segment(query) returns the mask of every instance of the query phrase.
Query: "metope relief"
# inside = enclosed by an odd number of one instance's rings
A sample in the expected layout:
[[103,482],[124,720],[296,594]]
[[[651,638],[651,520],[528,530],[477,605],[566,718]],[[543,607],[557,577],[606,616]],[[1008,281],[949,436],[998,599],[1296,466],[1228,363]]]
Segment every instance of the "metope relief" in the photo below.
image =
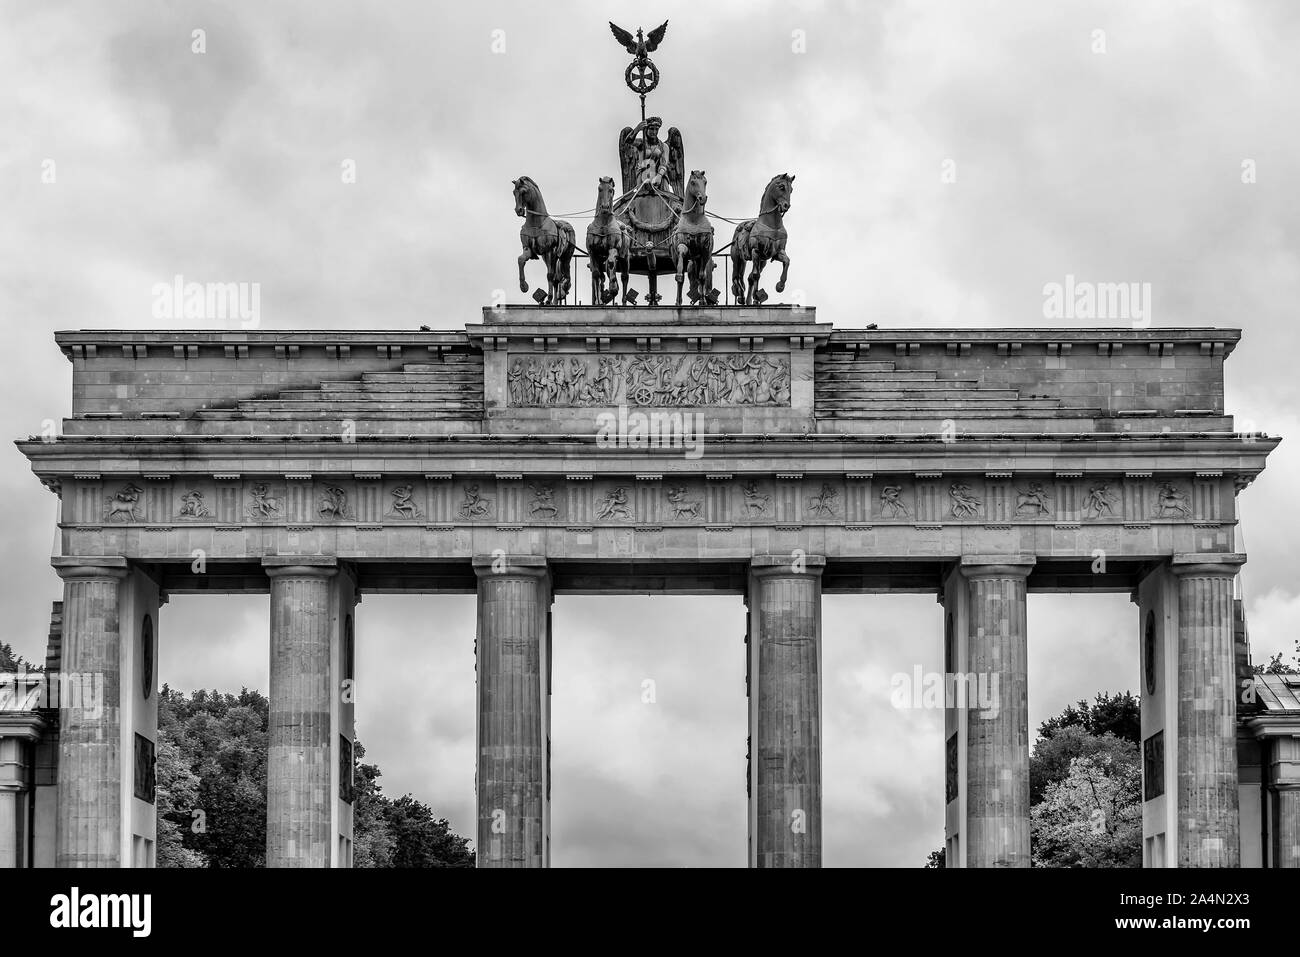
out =
[[705,355],[634,354],[626,355],[517,357],[510,361],[507,374],[510,405],[518,407],[630,406],[659,407],[784,405],[790,403],[790,361],[788,356],[762,353],[737,353]]

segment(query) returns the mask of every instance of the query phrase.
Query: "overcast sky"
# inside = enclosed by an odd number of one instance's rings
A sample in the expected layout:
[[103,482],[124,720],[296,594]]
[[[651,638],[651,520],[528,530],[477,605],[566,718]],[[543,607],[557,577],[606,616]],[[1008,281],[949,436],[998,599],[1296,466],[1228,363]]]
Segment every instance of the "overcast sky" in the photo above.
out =
[[[687,167],[707,170],[711,211],[752,217],[764,185],[779,171],[798,174],[789,218],[790,293],[838,327],[1043,326],[1043,284],[1076,278],[1151,283],[1154,326],[1239,326],[1245,338],[1227,364],[1227,404],[1241,427],[1296,437],[1299,159],[1300,5],[1293,2],[696,3],[42,3],[5,1],[0,60],[0,312],[7,346],[0,434],[17,438],[69,413],[70,366],[51,340],[55,329],[151,327],[151,287],[178,274],[195,281],[261,283],[262,328],[463,328],[499,290],[514,290],[518,232],[509,181],[531,175],[554,212],[590,208],[599,176],[617,174],[616,133],[638,117],[637,99],[620,82],[628,58],[608,34],[607,18],[631,28],[671,21],[649,107],[684,134]],[[739,598],[558,598],[555,608],[554,864],[745,864],[743,605]],[[939,609],[931,596],[828,597],[824,619],[825,863],[918,866],[942,840],[942,713],[891,708],[890,675],[941,666]],[[412,792],[473,835],[473,598],[367,596],[358,614],[359,734],[391,793]],[[1125,596],[1030,596],[1030,704],[1033,723],[1100,689],[1138,689],[1137,614]],[[1239,500],[1249,561],[1243,579],[1255,658],[1290,647],[1298,629],[1296,443],[1292,437]],[[160,676],[175,687],[268,688],[266,597],[176,597],[162,615]],[[1,638],[38,660],[59,581],[48,565],[57,506],[13,448],[0,456],[4,514]],[[656,680],[657,702],[641,703],[643,679]],[[205,30],[206,53],[192,53],[194,29]]]

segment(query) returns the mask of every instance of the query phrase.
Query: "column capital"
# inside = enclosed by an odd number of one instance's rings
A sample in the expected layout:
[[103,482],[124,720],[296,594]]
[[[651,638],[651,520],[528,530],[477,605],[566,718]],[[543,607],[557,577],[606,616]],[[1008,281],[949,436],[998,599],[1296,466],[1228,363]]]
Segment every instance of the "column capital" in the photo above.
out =
[[338,572],[338,558],[331,556],[265,556],[262,560],[263,570],[268,577],[330,578]]
[[498,577],[525,577],[542,578],[548,574],[548,562],[545,556],[496,554],[474,556],[472,562],[475,572],[480,579],[492,579]]
[[1036,564],[1036,556],[1027,554],[1012,554],[990,555],[972,554],[961,556],[959,569],[962,575],[968,579],[1025,578],[1031,573]]
[[101,580],[110,579],[119,580],[125,578],[129,572],[127,558],[120,556],[56,556],[51,559],[51,564],[62,580]]
[[811,554],[785,553],[779,554],[753,555],[750,561],[750,570],[753,575],[764,578],[775,577],[795,578],[808,577],[820,577],[827,561],[824,556]]
[[1177,553],[1171,558],[1170,567],[1172,573],[1179,576],[1232,578],[1237,575],[1241,567],[1246,561],[1246,555],[1242,553]]

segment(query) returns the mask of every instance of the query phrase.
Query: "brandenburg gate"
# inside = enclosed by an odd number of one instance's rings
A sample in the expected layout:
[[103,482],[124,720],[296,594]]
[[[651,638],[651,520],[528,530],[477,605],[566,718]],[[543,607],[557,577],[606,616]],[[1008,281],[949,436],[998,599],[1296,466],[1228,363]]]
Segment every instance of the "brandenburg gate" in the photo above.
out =
[[[822,595],[923,591],[943,604],[942,654],[951,678],[996,678],[998,708],[946,708],[946,855],[949,867],[1028,866],[1030,858],[1027,592],[1106,591],[1133,596],[1144,749],[1143,855],[1146,866],[1235,866],[1260,856],[1241,824],[1235,578],[1245,558],[1238,547],[1236,497],[1261,471],[1277,439],[1237,432],[1224,408],[1224,365],[1240,335],[1226,328],[835,329],[810,307],[768,304],[758,276],[764,261],[789,266],[781,217],[791,209],[793,175],[772,177],[755,218],[736,226],[727,304],[713,287],[713,232],[703,250],[705,177],[685,171],[680,135],[648,121],[619,135],[623,192],[602,182],[586,243],[594,304],[576,305],[570,270],[578,234],[548,216],[532,179],[515,180],[515,209],[524,220],[520,269],[541,258],[548,278],[536,305],[496,305],[446,331],[79,331],[55,335],[72,368],[73,411],[58,437],[18,442],[38,478],[62,501],[54,569],[64,582],[58,669],[102,676],[107,705],[99,715],[69,707],[27,727],[26,760],[40,771],[26,794],[38,859],[62,866],[150,866],[156,833],[152,762],[157,739],[157,662],[168,654],[162,606],[173,593],[258,592],[270,594],[270,686],[267,866],[348,866],[351,862],[355,650],[365,646],[364,593],[476,593],[478,864],[537,868],[550,863],[551,602],[558,593],[742,594],[747,604],[749,859],[752,866],[815,867],[822,863]],[[636,303],[622,273],[657,277],[689,287],[689,304]],[[1300,824],[1300,789],[1273,790],[1277,861]],[[1257,740],[1290,748],[1300,727],[1268,725]],[[646,37],[629,46],[647,76]]]

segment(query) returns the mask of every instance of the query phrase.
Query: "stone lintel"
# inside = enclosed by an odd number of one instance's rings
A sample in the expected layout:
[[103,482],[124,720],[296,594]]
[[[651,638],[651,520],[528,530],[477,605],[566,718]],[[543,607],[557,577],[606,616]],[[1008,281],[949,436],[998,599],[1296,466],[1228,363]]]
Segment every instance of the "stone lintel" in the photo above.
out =
[[963,576],[969,579],[982,578],[1027,577],[1032,571],[1037,561],[1036,556],[1028,554],[1005,554],[997,555],[972,554],[961,556],[960,569]]
[[474,569],[479,578],[489,578],[506,575],[512,576],[543,577],[548,573],[548,562],[545,556],[535,555],[506,555],[477,555],[472,560]]
[[756,555],[751,558],[751,572],[758,577],[776,577],[821,576],[826,562],[825,557],[820,555],[771,554],[767,555]]
[[1176,553],[1171,560],[1171,570],[1175,575],[1204,577],[1211,576],[1234,577],[1241,567],[1246,561],[1246,555],[1242,553]]
[[339,559],[334,556],[303,556],[279,555],[262,557],[262,563],[265,573],[270,577],[290,576],[295,577],[330,577],[338,572]]

